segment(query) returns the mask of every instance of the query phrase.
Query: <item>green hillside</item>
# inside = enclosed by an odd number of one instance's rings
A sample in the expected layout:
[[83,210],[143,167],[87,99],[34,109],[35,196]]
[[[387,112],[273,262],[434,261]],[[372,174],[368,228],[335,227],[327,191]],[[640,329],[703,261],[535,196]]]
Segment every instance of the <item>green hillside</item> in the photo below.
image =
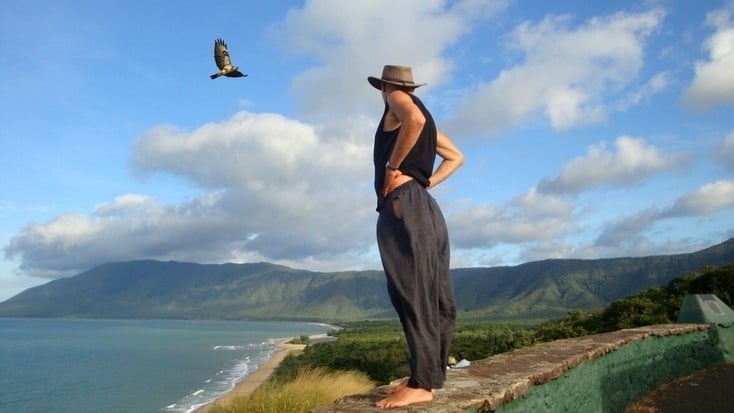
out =
[[[56,317],[135,318],[313,320],[331,321],[394,317],[394,313],[388,300],[383,271],[352,271],[325,273],[301,270],[265,263],[207,265],[179,262],[134,261],[104,264],[73,277],[56,280],[27,290],[0,304],[0,317]],[[460,317],[496,320],[521,320],[554,318],[575,310],[587,311],[604,307],[616,299],[643,291],[650,287],[663,285],[675,277],[696,271],[708,265],[721,266],[734,263],[734,239],[694,253],[647,257],[582,260],[559,259],[538,261],[510,267],[452,269]]]
[[734,262],[734,238],[722,243],[695,253],[631,258],[619,258],[588,260],[556,259],[532,262],[513,267],[480,268],[459,270],[454,273],[456,294],[463,311],[473,316],[498,318],[503,320],[522,319],[543,319],[563,315],[570,311],[602,308],[616,299],[643,291],[650,287],[663,285],[676,277],[697,271],[708,265],[721,266]]

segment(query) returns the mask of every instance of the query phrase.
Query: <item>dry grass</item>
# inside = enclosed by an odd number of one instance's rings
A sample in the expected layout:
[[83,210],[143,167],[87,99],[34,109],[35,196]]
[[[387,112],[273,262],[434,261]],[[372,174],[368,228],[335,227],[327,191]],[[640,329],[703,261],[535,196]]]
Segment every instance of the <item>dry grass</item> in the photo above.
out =
[[257,413],[308,412],[315,407],[332,404],[336,399],[347,395],[367,392],[375,388],[375,383],[362,373],[354,371],[346,372],[331,372],[318,368],[310,368],[299,371],[294,380],[283,384],[265,383],[248,396],[236,399],[226,405],[215,404],[209,412],[214,413]]

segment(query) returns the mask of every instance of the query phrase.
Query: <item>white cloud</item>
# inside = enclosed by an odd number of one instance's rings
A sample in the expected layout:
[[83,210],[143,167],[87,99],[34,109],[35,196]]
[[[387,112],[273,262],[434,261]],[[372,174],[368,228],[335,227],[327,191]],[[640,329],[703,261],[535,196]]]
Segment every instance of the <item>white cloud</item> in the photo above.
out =
[[665,216],[672,217],[710,215],[720,210],[734,207],[734,180],[722,180],[710,183],[702,186],[694,192],[684,195],[677,199],[671,209],[665,213]]
[[660,92],[666,88],[670,82],[671,74],[665,71],[656,74],[643,85],[639,89],[631,91],[628,95],[623,97],[616,105],[616,110],[624,111],[633,106],[648,101],[650,97]]
[[535,188],[531,188],[529,191],[513,200],[511,204],[522,209],[530,216],[563,217],[570,217],[573,211],[572,205],[562,198],[558,196],[550,194],[545,194],[540,192]]
[[624,247],[628,248],[635,246],[630,251],[637,249],[634,255],[638,255],[645,250],[642,246],[647,244],[644,234],[659,222],[666,219],[685,217],[709,216],[722,210],[734,207],[734,181],[727,181],[724,180],[706,184],[694,191],[678,197],[672,206],[663,209],[654,207],[648,208],[632,214],[621,217],[605,224],[599,236],[595,240],[594,245],[601,250],[610,251]]
[[703,110],[734,103],[734,51],[734,22],[732,15],[734,7],[729,7],[708,13],[706,21],[707,25],[715,28],[715,32],[705,41],[704,46],[709,52],[709,61],[696,61],[694,79],[684,95],[684,101],[690,107],[696,110]]
[[604,114],[600,107],[592,108],[588,107],[589,96],[580,88],[572,88],[565,86],[548,91],[546,98],[547,104],[545,111],[555,129],[567,129],[575,125],[592,123],[596,123],[604,119]]
[[147,196],[136,194],[125,194],[115,198],[114,202],[97,205],[94,211],[94,215],[101,217],[113,217],[123,215],[131,211],[139,210],[148,207],[152,204],[155,204],[155,200]]
[[549,240],[573,228],[573,206],[556,196],[539,193],[534,188],[499,208],[495,207],[488,203],[465,208],[460,211],[452,213],[448,218],[449,226],[452,236],[452,245],[464,249],[487,248],[500,243],[516,244],[540,240]]
[[336,0],[313,0],[305,2],[302,8],[291,10],[282,26],[275,27],[273,31],[278,32],[286,50],[315,58],[318,63],[293,79],[293,88],[300,101],[300,112],[312,117],[336,116],[349,112],[372,110],[370,103],[381,105],[380,97],[366,81],[367,76],[380,76],[383,64],[398,64],[412,66],[417,80],[429,83],[429,88],[446,80],[452,70],[452,63],[442,56],[447,48],[472,29],[473,25],[502,11],[509,1],[490,1],[468,0],[453,2],[441,0],[420,0],[351,2]]
[[265,206],[278,209],[293,202],[309,205],[313,196],[326,192],[357,192],[354,182],[369,182],[372,175],[372,167],[369,156],[374,123],[363,118],[341,119],[336,123],[313,126],[275,114],[260,114],[241,112],[222,122],[206,124],[190,132],[178,131],[171,127],[155,127],[134,142],[131,163],[134,173],[142,175],[158,172],[172,173],[208,189],[232,189],[242,191]]
[[728,169],[734,169],[734,131],[726,136],[720,147],[719,152],[717,156],[720,162]]
[[78,260],[73,259],[81,249],[92,243],[99,234],[99,228],[92,220],[79,214],[64,214],[44,224],[29,223],[17,234],[10,241],[4,249],[6,258],[22,257],[21,270],[32,276],[47,277],[56,277],[60,274],[69,275],[65,272],[89,267],[77,267]]
[[541,192],[552,193],[575,193],[605,185],[622,186],[628,187],[638,184],[656,172],[668,169],[676,165],[682,159],[676,156],[664,154],[656,147],[647,143],[643,139],[627,136],[620,136],[615,143],[616,152],[608,151],[604,144],[591,146],[585,156],[574,159],[565,165],[558,177],[549,180],[545,179],[539,183],[538,188]]
[[99,205],[88,216],[77,214],[62,215],[45,223],[27,225],[13,237],[5,251],[6,257],[19,259],[28,274],[51,276],[84,270],[104,262],[145,258],[211,262],[246,260],[298,263],[301,268],[310,265],[324,269],[350,261],[352,268],[361,266],[358,256],[374,246],[375,197],[372,190],[371,139],[374,125],[359,117],[338,123],[313,126],[278,115],[240,112],[221,122],[206,124],[190,132],[166,126],[153,127],[134,142],[130,164],[136,174],[168,173],[187,180],[204,190],[201,194],[178,205],[165,205],[148,195],[126,194]]
[[605,225],[602,232],[596,240],[595,245],[609,248],[618,246],[639,238],[642,233],[655,223],[659,216],[659,210],[655,208],[650,208],[621,218]]
[[370,129],[350,131],[345,127],[338,138],[317,136],[316,127],[275,114],[259,114],[242,111],[222,122],[206,124],[191,132],[178,131],[169,126],[155,127],[134,142],[131,164],[136,173],[149,173],[155,171],[164,171],[179,175],[199,185],[209,188],[222,188],[233,187],[254,190],[263,189],[266,185],[270,188],[289,187],[295,182],[306,183],[322,183],[332,175],[327,171],[338,170],[349,178],[365,174],[364,151],[369,151],[370,141],[357,134]]
[[[504,128],[541,114],[547,115],[554,129],[561,130],[580,125],[595,123],[605,120],[608,108],[604,101],[631,86],[643,64],[645,39],[660,27],[664,14],[661,10],[655,9],[644,13],[617,13],[609,16],[592,18],[577,27],[572,27],[569,16],[548,16],[538,23],[525,22],[517,26],[507,39],[508,48],[518,50],[525,60],[515,67],[504,70],[492,81],[478,86],[474,94],[465,99],[458,107],[451,128],[462,133],[491,135]],[[656,78],[647,93],[660,86],[661,78]]]
[[668,241],[656,242],[644,236],[636,236],[630,239],[625,240],[620,244],[608,245],[602,245],[595,243],[582,243],[573,244],[555,240],[524,245],[521,251],[520,258],[524,262],[546,259],[550,257],[561,259],[594,259],[605,258],[634,257],[688,253],[701,250],[711,246],[711,242],[702,242],[698,240],[690,239],[679,241]]
[[[268,261],[289,264],[298,262],[299,269],[312,265],[320,269],[345,269],[332,267],[337,263],[351,262],[351,268],[360,266],[359,259],[353,256],[373,248],[374,199],[336,192],[331,194],[325,191],[295,196],[275,207],[240,190],[208,193],[181,205],[162,205],[151,198],[129,195],[99,207],[91,215],[65,214],[41,224],[30,223],[13,236],[5,250],[6,257],[20,259],[23,272],[33,276],[54,277],[74,274],[106,262],[139,259],[152,259],[212,262]],[[144,203],[126,202],[131,197],[145,199]]]

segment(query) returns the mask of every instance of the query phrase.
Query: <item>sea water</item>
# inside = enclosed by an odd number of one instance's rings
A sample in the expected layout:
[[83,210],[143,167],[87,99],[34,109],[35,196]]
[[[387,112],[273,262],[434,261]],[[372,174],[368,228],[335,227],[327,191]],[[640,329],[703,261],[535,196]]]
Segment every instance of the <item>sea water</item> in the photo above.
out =
[[254,371],[277,351],[276,342],[286,338],[324,334],[334,328],[323,324],[295,322],[244,322],[145,320],[37,319],[0,319],[0,412],[54,412],[101,413],[191,412],[234,388],[235,384]]

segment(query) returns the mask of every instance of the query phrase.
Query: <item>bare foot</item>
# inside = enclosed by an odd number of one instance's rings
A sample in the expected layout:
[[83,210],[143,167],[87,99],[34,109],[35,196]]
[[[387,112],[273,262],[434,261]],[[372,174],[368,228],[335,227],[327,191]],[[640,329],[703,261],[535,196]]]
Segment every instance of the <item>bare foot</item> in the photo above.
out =
[[410,378],[406,378],[400,382],[397,386],[390,388],[386,389],[385,393],[388,394],[394,394],[401,391],[402,390],[407,387]]
[[428,402],[433,400],[434,390],[407,387],[407,384],[406,387],[386,398],[376,403],[376,407],[386,408],[401,407],[413,404]]

